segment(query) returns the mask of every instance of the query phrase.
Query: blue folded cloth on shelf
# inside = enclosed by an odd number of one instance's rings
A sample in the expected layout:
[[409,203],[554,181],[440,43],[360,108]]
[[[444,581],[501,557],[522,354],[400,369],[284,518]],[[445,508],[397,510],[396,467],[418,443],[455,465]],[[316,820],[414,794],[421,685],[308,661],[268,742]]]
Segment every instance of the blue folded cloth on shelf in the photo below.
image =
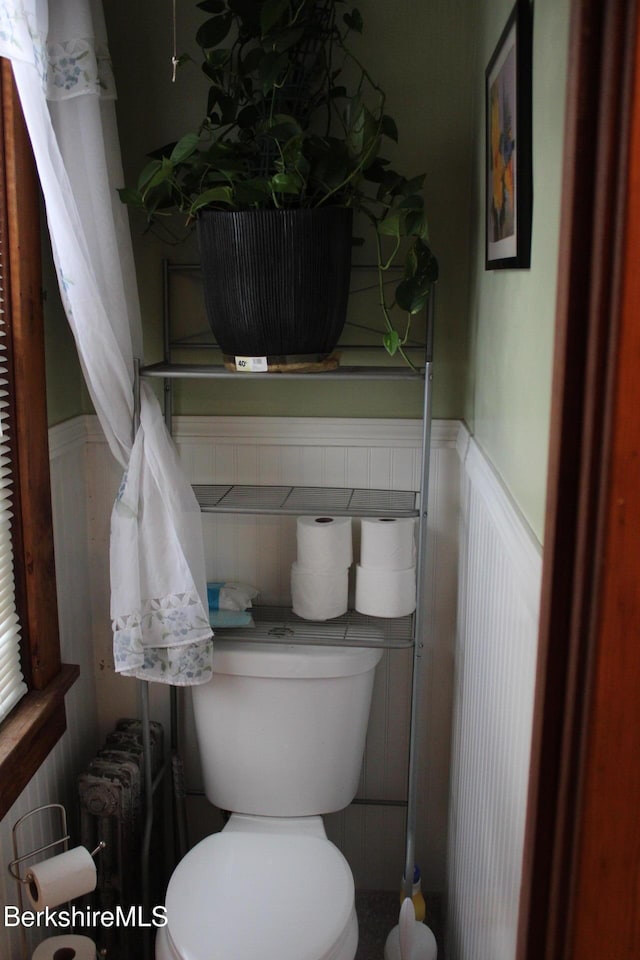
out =
[[209,621],[212,628],[254,627],[255,623],[250,612],[246,611],[214,610],[209,610]]

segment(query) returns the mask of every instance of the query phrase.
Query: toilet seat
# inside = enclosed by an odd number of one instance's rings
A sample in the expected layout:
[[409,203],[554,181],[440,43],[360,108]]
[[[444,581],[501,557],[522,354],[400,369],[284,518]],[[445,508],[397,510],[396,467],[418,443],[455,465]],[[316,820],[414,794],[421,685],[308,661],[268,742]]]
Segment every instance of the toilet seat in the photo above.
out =
[[206,838],[188,853],[175,870],[168,887],[166,899],[168,941],[183,960],[320,960],[352,960],[357,942],[353,879],[347,861],[328,839],[304,833],[268,831],[269,818],[265,818],[259,831],[224,831]]

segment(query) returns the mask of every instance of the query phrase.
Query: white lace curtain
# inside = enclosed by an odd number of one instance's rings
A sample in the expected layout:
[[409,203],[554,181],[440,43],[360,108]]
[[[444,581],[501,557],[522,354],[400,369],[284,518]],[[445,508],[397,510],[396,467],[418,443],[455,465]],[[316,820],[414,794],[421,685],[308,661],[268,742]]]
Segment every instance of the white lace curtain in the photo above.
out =
[[211,631],[209,625],[200,511],[180,466],[153,391],[142,382],[140,427],[132,443],[134,357],[142,357],[142,338],[138,298],[127,215],[115,191],[123,182],[114,108],[115,91],[100,0],[4,0],[0,7],[0,55],[10,59],[36,160],[62,298],[94,406],[111,450],[125,471],[111,518],[111,610],[116,670],[126,675],[180,685],[205,682],[211,675]]

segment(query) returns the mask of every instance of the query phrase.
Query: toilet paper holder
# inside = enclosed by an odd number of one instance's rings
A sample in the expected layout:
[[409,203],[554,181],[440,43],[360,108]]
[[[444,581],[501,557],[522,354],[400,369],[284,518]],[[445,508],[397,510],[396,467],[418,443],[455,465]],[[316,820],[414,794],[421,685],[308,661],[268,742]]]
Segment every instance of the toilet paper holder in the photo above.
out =
[[[48,803],[40,806],[26,813],[15,822],[12,828],[12,842],[14,859],[8,863],[8,872],[17,884],[19,909],[22,914],[24,907],[23,888],[29,885],[31,881],[31,876],[28,871],[24,877],[20,873],[20,865],[34,856],[56,847],[62,847],[65,852],[69,849],[70,836],[67,827],[67,815],[65,807],[61,804],[55,803]],[[19,848],[19,837],[21,829],[30,818],[46,811],[56,811],[59,819],[58,827],[60,835],[57,839],[21,854]],[[28,957],[28,946],[25,926],[21,924],[20,929],[21,949],[24,959]],[[90,853],[94,858],[107,844],[101,840],[97,847]]]
[[[70,838],[67,827],[67,816],[65,807],[61,804],[55,803],[50,803],[38,807],[26,813],[15,822],[12,829],[12,835],[14,859],[9,862],[8,869],[11,876],[21,885],[29,885],[32,879],[29,872],[23,877],[20,872],[20,865],[27,860],[55,847],[62,846],[64,851],[67,851]],[[20,855],[18,840],[20,830],[30,818],[45,811],[57,811],[59,819],[59,831],[61,835],[55,840]],[[105,841],[100,841],[96,848],[89,854],[93,857],[97,856],[106,846]],[[20,904],[22,910],[22,891],[19,885]]]

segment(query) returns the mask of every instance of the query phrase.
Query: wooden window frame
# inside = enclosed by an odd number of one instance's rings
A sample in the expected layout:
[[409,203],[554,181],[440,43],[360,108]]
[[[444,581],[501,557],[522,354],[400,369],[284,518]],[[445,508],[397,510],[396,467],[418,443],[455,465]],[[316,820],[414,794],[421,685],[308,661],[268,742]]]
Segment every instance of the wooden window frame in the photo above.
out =
[[22,668],[29,691],[0,726],[0,819],[4,816],[66,729],[64,696],[79,674],[79,667],[61,663],[58,625],[49,463],[45,376],[44,328],[41,289],[41,247],[38,179],[9,60],[0,61],[0,240],[2,244],[7,356],[12,386],[12,401],[10,409],[12,458],[15,480],[13,493],[14,517],[12,532],[17,606],[21,624]]

